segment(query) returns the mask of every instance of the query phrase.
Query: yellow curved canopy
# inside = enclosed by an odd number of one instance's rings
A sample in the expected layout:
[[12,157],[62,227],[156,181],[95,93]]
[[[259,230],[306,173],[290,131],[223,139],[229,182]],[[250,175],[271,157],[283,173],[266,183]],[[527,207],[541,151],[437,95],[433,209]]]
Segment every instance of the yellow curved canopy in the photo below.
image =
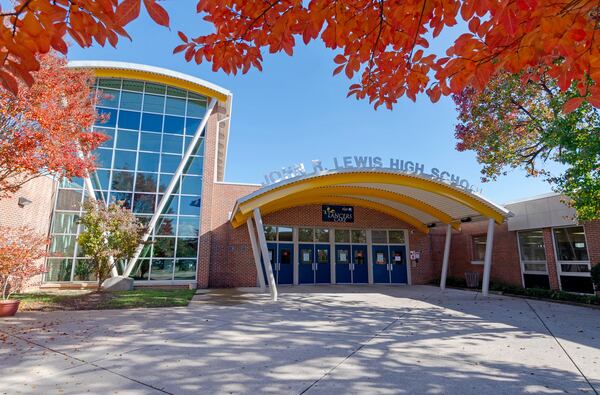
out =
[[460,220],[466,217],[485,217],[494,219],[498,223],[502,223],[509,214],[507,210],[488,201],[480,196],[446,183],[417,175],[381,170],[356,170],[352,171],[328,172],[284,181],[261,189],[237,201],[231,219],[232,226],[237,227],[247,221],[256,207],[263,215],[293,207],[314,204],[347,204],[370,208],[397,218],[413,226],[424,233],[428,232],[428,223],[438,223],[450,224],[456,229],[460,229]]

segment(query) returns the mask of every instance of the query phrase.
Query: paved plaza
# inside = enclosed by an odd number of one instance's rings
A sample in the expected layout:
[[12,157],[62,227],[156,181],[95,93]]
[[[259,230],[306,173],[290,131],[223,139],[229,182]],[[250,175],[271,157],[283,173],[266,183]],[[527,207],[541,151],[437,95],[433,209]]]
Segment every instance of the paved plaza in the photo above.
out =
[[320,394],[432,394],[597,393],[600,389],[600,310],[575,306],[494,295],[486,299],[478,293],[454,290],[443,292],[429,286],[306,286],[282,288],[278,304],[270,302],[268,295],[226,290],[211,291],[184,308],[59,312],[23,312],[13,318],[0,320],[0,394],[162,393],[185,394],[235,393]]

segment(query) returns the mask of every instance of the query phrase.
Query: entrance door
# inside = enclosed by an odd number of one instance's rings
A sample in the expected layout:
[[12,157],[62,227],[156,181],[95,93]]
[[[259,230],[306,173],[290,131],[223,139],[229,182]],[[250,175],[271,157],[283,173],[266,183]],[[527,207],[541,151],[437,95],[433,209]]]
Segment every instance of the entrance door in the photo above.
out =
[[391,269],[390,273],[391,283],[407,283],[407,272],[406,251],[406,247],[397,245],[389,245],[390,255],[390,261],[389,268]]
[[350,262],[351,252],[350,245],[339,245],[335,244],[336,279],[336,283],[351,283],[352,281],[350,266]]
[[299,244],[299,278],[299,284],[313,284],[315,281],[315,265],[314,244]]
[[293,244],[289,243],[279,243],[278,248],[279,265],[277,278],[278,284],[293,284]]
[[368,276],[367,245],[352,245],[352,255],[353,259],[351,267],[352,271],[353,271],[352,276],[353,283],[368,283]]
[[388,269],[389,260],[388,253],[388,245],[375,245],[372,247],[373,253],[373,277],[374,283],[390,283],[390,273]]
[[315,246],[316,254],[315,252],[316,262],[315,266],[316,272],[316,283],[331,283],[331,273],[330,250],[330,246],[327,244],[317,244]]

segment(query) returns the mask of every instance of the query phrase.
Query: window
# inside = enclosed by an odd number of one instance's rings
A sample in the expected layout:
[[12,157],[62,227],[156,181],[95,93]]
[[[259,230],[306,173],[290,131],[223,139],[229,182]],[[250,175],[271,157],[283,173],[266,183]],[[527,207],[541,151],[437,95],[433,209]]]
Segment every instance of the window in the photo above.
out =
[[329,229],[323,228],[319,228],[315,229],[315,240],[318,242],[325,243],[329,243]]
[[148,112],[163,113],[164,107],[164,103],[165,99],[164,96],[150,95],[145,95],[144,98],[143,110]]
[[177,216],[160,216],[157,223],[155,230],[155,235],[168,236],[176,236],[176,228]]
[[161,144],[161,134],[153,133],[146,133],[142,132],[140,140],[140,151],[148,151],[159,152]]
[[159,154],[149,153],[139,153],[138,171],[158,172],[159,161],[160,157]]
[[588,261],[588,255],[586,245],[585,235],[583,227],[577,226],[578,227],[558,228],[553,229],[556,248],[557,260],[560,261]]
[[127,151],[115,150],[114,167],[116,169],[135,170],[136,154],[134,151]]
[[166,103],[165,113],[169,114],[180,115],[185,115],[186,101],[185,99],[168,97],[167,96]]
[[122,92],[121,101],[121,108],[124,109],[137,110],[137,111],[141,110],[142,100],[142,94],[138,93],[128,92]]
[[173,116],[165,116],[164,127],[164,133],[180,134],[184,134],[184,122],[185,118],[181,117]]
[[312,228],[299,228],[299,241],[302,242],[313,242],[314,238],[314,232]]
[[277,234],[277,230],[276,227],[270,226],[265,226],[264,229],[265,237],[267,241],[276,241]]
[[361,244],[365,244],[366,242],[366,231],[364,230],[352,230],[351,233],[351,237],[352,243],[357,244],[357,243]]
[[543,231],[541,230],[532,230],[530,231],[522,231],[518,232],[518,237],[520,256],[524,271],[527,272],[541,272],[546,273],[547,271],[545,251]]
[[278,230],[279,241],[293,241],[293,229],[289,227],[279,227]]
[[162,132],[163,115],[144,113],[142,117],[142,123],[141,130],[145,131],[156,132]]
[[140,125],[140,113],[132,111],[126,111],[122,110],[119,114],[118,128],[127,129],[138,130]]
[[404,231],[401,231],[391,230],[387,233],[389,233],[389,243],[392,244],[405,244]]
[[335,241],[337,243],[349,243],[350,241],[350,231],[348,230],[344,230],[336,229],[334,233]]
[[483,263],[485,257],[486,243],[487,235],[480,235],[478,236],[473,236],[472,240],[473,242],[473,263]]
[[385,230],[372,230],[372,243],[385,244],[387,244],[387,231]]
[[132,172],[118,171],[114,171],[112,176],[111,189],[118,191],[127,191],[131,192],[133,189],[134,173]]

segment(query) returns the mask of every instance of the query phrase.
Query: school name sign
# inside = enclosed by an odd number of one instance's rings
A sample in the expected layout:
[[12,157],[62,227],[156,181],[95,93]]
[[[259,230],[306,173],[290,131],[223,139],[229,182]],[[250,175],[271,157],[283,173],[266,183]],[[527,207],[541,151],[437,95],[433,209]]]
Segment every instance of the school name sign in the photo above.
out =
[[482,191],[475,184],[464,178],[447,170],[436,167],[429,167],[417,161],[394,158],[385,159],[379,156],[354,155],[354,156],[333,157],[329,162],[325,162],[319,159],[312,160],[307,167],[303,162],[271,171],[264,175],[263,186],[270,185],[288,179],[307,175],[311,175],[330,170],[357,169],[378,169],[394,171],[410,174],[414,174],[441,181],[471,192],[476,192],[480,193]]

